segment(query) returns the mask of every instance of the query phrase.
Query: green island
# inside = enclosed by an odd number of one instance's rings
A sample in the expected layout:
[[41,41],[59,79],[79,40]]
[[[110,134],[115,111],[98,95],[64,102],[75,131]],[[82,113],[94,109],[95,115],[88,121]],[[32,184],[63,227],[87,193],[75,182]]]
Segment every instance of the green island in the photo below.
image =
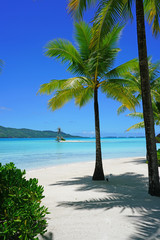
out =
[[[57,136],[57,132],[55,131],[48,131],[50,130],[43,131],[33,130],[24,128],[20,129],[13,128],[9,128],[1,126],[0,127],[0,138],[56,138]],[[61,136],[64,138],[81,138],[78,136],[73,136],[69,134],[67,134],[63,132],[61,132]]]

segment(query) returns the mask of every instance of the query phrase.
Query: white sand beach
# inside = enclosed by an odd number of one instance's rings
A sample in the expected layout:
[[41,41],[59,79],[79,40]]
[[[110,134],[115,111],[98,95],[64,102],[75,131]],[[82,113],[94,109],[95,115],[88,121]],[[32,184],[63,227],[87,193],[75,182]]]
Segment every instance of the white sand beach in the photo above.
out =
[[45,239],[60,240],[142,240],[156,240],[160,239],[160,198],[148,195],[147,165],[144,158],[120,158],[118,159],[112,159],[103,161],[104,165],[104,171],[106,176],[111,174],[109,181],[91,181],[94,168],[94,162],[79,163],[57,166],[29,171],[27,173],[27,178],[35,177],[38,178],[40,184],[44,186],[44,193],[45,197],[42,203],[49,208],[50,213],[47,217],[48,223],[48,232]]

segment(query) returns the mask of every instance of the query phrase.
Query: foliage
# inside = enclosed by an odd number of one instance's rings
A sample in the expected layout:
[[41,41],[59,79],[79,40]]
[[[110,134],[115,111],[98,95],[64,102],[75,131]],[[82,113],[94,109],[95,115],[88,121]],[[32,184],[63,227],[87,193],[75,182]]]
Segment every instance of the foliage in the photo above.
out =
[[[154,121],[155,125],[159,126],[160,124],[160,103],[153,100],[152,101],[152,105],[153,111]],[[144,128],[144,121],[142,121],[140,122],[136,124],[135,124],[126,130],[129,131],[132,129],[137,129]],[[143,119],[143,113],[139,112],[133,112],[135,113],[131,113],[126,116],[129,116],[131,117]]]
[[[0,126],[0,138],[56,138],[57,134],[57,132],[51,131],[40,131],[28,129],[24,129],[8,128]],[[64,138],[68,138],[79,137],[77,136],[73,136],[69,134],[67,134],[63,132],[61,132],[61,134]]]
[[[73,16],[78,19],[83,17],[83,11],[87,9],[88,7],[93,6],[95,2],[99,3],[97,5],[95,17],[93,23],[94,21],[94,29],[95,41],[96,41],[102,37],[119,21],[123,22],[127,20],[129,19],[127,18],[133,19],[133,10],[134,0],[69,0],[68,9],[72,16]],[[160,14],[160,4],[159,0],[153,0],[155,1],[148,0],[144,0],[144,9],[147,22],[152,26],[152,31],[155,36],[157,36],[160,31],[160,20],[159,22]]]
[[117,25],[113,28],[112,32],[108,32],[103,39],[102,38],[97,46],[91,46],[91,43],[94,36],[92,29],[89,25],[84,22],[75,23],[75,39],[77,44],[77,48],[69,41],[61,39],[50,41],[46,47],[46,55],[56,59],[67,66],[68,71],[75,75],[75,77],[59,80],[53,80],[40,86],[39,93],[42,94],[55,94],[49,101],[48,105],[53,111],[61,107],[72,99],[75,99],[75,104],[81,107],[88,103],[93,97],[94,93],[94,89],[99,89],[109,97],[119,101],[123,104],[125,102],[129,109],[133,109],[138,102],[134,96],[130,94],[130,89],[126,87],[125,80],[122,76],[122,74],[131,69],[137,63],[137,59],[131,60],[115,68],[113,66],[118,53],[121,50],[116,46],[121,34],[122,28]]
[[96,46],[91,44],[94,37],[92,29],[89,25],[84,22],[75,23],[75,39],[77,44],[77,48],[69,41],[61,39],[50,41],[46,47],[46,55],[56,59],[67,66],[67,70],[75,76],[69,79],[53,80],[40,86],[39,93],[42,94],[49,94],[53,93],[53,97],[49,100],[48,105],[53,111],[61,107],[72,99],[75,99],[75,104],[81,107],[88,103],[93,97],[94,99],[95,127],[96,143],[96,161],[95,170],[92,180],[103,180],[104,176],[102,164],[99,120],[98,97],[98,90],[101,90],[107,97],[111,97],[123,103],[125,102],[129,109],[133,109],[137,102],[135,97],[129,93],[128,88],[124,86],[126,85],[121,83],[121,74],[133,67],[137,60],[136,58],[115,68],[113,68],[115,60],[120,49],[116,47],[120,36],[122,28],[118,25],[114,26],[112,31],[107,33]]
[[47,208],[45,206],[41,206],[41,200],[44,198],[43,193],[43,187],[40,185],[38,185],[38,181],[36,178],[27,180],[24,176],[26,172],[19,169],[17,169],[13,163],[10,163],[5,165],[0,164],[0,199],[1,203],[0,212],[0,239],[5,240],[19,239],[23,240],[27,240],[38,239],[37,234],[44,234],[46,231],[47,221],[46,223],[45,215],[48,214]]
[[[150,86],[151,90],[152,106],[155,124],[160,126],[160,62],[152,63],[151,61],[151,57],[148,58],[149,72]],[[126,82],[131,93],[132,94],[136,97],[137,101],[140,103],[142,98],[141,91],[141,84],[139,66],[138,64],[129,72],[127,72],[123,74],[124,78],[128,78]],[[144,121],[142,121],[127,129],[128,132],[132,129],[137,129],[144,128]],[[143,120],[143,113],[139,112],[134,112],[127,115],[128,116],[136,118],[139,118]],[[124,102],[124,104],[120,106],[117,110],[118,114],[122,113],[126,111],[127,107]]]
[[[158,60],[156,63],[152,63],[151,61],[151,57],[148,58],[149,73],[150,85],[152,101],[156,101],[158,103],[160,100],[160,63]],[[123,74],[124,78],[128,78],[126,82],[129,88],[130,88],[130,92],[135,96],[138,102],[140,102],[142,98],[141,91],[141,82],[140,77],[139,64],[137,63],[132,70],[133,71],[127,72],[126,72]],[[118,114],[123,113],[127,108],[124,103],[121,107],[117,110]],[[155,107],[153,103],[153,108],[156,108],[156,105]],[[136,115],[132,115],[135,117],[136,117]],[[143,120],[143,115],[142,118]],[[138,117],[140,117],[139,115]]]
[[[160,166],[160,149],[158,149],[157,152],[157,154],[158,166]],[[148,160],[146,162],[148,165]]]
[[158,149],[157,152],[158,165],[159,167],[160,165],[160,149]]

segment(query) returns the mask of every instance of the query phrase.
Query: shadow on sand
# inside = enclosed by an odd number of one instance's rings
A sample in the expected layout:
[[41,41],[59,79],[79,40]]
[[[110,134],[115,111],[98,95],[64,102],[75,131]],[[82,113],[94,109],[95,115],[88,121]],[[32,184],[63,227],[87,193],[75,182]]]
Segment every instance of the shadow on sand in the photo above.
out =
[[49,232],[47,233],[43,236],[41,236],[40,235],[39,240],[54,240],[54,238],[53,233]]
[[119,207],[122,213],[126,209],[131,209],[133,213],[137,213],[134,215],[130,215],[126,217],[134,219],[135,231],[129,239],[134,240],[153,240],[160,239],[160,198],[151,196],[147,194],[148,182],[147,178],[142,175],[130,172],[120,175],[114,176],[114,175],[110,178],[109,182],[105,181],[92,181],[90,176],[81,177],[72,179],[68,181],[60,181],[55,184],[51,184],[50,186],[58,185],[59,186],[67,186],[76,185],[76,191],[85,191],[94,190],[98,192],[106,193],[106,198],[95,198],[83,201],[76,201],[60,202],[57,207],[71,207],[77,210],[83,210],[102,209],[107,210],[115,207]]

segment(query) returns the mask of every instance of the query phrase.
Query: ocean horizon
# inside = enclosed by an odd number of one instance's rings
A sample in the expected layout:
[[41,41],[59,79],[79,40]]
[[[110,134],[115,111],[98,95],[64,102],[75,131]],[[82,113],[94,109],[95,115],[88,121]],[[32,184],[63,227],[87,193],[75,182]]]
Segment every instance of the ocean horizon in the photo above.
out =
[[[17,138],[6,138],[4,139],[0,139],[0,162],[3,164],[7,163],[12,162],[19,168],[28,170],[64,164],[79,162],[86,162],[95,160],[95,138],[80,138],[66,139],[66,142],[58,142],[51,138],[31,138]],[[102,154],[103,159],[111,159],[133,157],[144,157],[146,154],[146,142],[144,137],[135,137],[128,138],[120,137],[121,138],[113,137],[108,137],[106,138],[101,138]]]

